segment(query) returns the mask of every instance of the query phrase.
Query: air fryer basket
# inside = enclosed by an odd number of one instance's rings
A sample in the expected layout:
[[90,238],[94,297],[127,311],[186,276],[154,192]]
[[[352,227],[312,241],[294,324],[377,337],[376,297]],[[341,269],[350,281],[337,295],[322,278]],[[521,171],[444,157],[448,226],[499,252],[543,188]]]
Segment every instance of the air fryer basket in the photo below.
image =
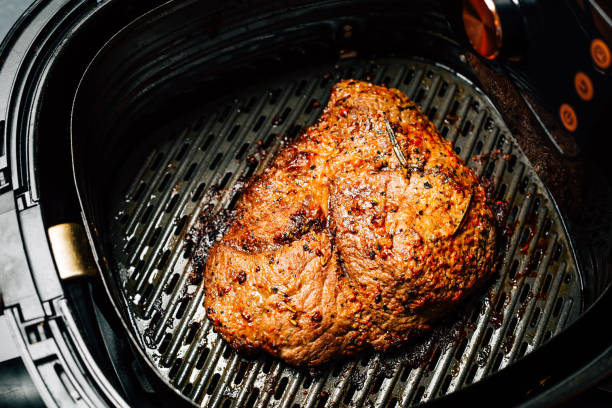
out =
[[[583,284],[598,294],[606,283],[584,281],[560,211],[492,103],[476,84],[442,11],[429,2],[367,4],[359,2],[334,2],[283,9],[269,5],[250,17],[248,7],[219,11],[185,1],[180,5],[165,4],[124,29],[96,56],[82,80],[73,109],[73,159],[80,200],[107,287],[140,347],[159,374],[188,399],[201,406],[272,406],[287,407],[360,406],[404,406],[430,400],[484,379],[534,350],[579,317],[584,308]],[[340,362],[314,373],[291,367],[265,356],[250,358],[236,353],[213,332],[203,310],[203,284],[190,281],[184,236],[199,218],[234,206],[246,178],[263,170],[282,146],[317,119],[334,83],[343,78],[363,79],[401,89],[417,102],[468,165],[486,182],[492,182],[496,198],[508,202],[508,216],[503,234],[502,266],[498,277],[481,297],[460,314],[450,341],[424,340],[420,358],[414,359],[414,348],[395,355],[371,355]]]

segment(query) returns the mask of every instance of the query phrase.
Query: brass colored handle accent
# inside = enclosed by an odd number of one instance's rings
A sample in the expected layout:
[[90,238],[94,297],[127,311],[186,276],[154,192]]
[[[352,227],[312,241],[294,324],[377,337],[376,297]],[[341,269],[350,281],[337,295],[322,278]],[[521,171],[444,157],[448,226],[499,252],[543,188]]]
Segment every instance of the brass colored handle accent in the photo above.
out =
[[76,223],[63,223],[48,228],[48,235],[52,251],[60,277],[63,280],[83,276],[96,276],[97,270],[89,245],[84,227]]

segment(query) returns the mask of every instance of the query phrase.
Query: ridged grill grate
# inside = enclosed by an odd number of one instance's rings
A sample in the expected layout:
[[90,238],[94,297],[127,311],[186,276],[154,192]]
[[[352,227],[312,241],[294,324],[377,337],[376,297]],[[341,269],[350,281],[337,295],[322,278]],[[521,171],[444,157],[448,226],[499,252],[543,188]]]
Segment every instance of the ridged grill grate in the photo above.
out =
[[[469,81],[443,67],[418,60],[385,59],[369,60],[349,59],[329,68],[300,73],[239,95],[225,103],[202,110],[200,119],[152,151],[127,193],[112,226],[115,245],[112,259],[124,284],[124,291],[148,355],[159,369],[181,392],[203,407],[292,407],[406,406],[444,395],[494,373],[539,346],[579,315],[581,307],[581,282],[561,220],[545,189],[491,103]],[[236,353],[212,331],[203,307],[203,287],[189,282],[189,261],[185,256],[184,236],[204,208],[213,207],[215,212],[234,204],[239,194],[240,181],[263,169],[283,144],[317,119],[327,100],[332,84],[343,78],[365,79],[400,89],[419,104],[459,154],[477,174],[493,182],[496,196],[510,205],[500,275],[467,317],[463,336],[449,344],[435,343],[426,362],[413,368],[402,355],[370,355],[336,364],[315,375],[267,357],[249,358]]]

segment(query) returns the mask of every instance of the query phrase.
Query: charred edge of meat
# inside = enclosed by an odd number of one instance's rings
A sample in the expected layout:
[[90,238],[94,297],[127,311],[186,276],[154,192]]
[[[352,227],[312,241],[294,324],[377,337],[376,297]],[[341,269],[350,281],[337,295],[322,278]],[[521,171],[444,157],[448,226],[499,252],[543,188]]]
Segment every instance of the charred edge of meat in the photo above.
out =
[[301,210],[295,213],[290,217],[291,223],[288,231],[283,232],[282,234],[274,237],[274,242],[277,244],[288,244],[299,239],[304,235],[310,232],[322,232],[327,226],[327,221],[324,216],[323,211],[319,206],[314,214],[307,214],[306,210]]
[[[411,338],[408,342],[402,341],[397,342],[385,353],[376,352],[369,346],[354,356],[344,358],[318,366],[308,368],[308,373],[314,378],[318,378],[324,375],[333,363],[341,364],[345,361],[360,358],[369,358],[372,362],[378,354],[386,356],[380,360],[374,370],[376,376],[381,375],[388,379],[392,376],[393,368],[401,364],[413,369],[426,366],[431,360],[437,349],[446,350],[450,347],[459,343],[464,339],[468,337],[469,333],[475,329],[475,325],[470,321],[470,317],[479,311],[482,304],[480,300],[482,291],[478,291],[464,301],[465,307],[445,316],[434,324],[430,329],[414,330],[407,336]],[[359,378],[356,377],[348,380],[359,382]]]
[[499,234],[503,235],[503,231],[506,226],[507,217],[509,212],[509,202],[495,198],[495,187],[494,182],[483,176],[480,179],[480,184],[485,190],[485,197],[487,205],[492,209],[495,217],[495,224]]
[[191,259],[192,268],[189,279],[191,284],[199,284],[202,280],[202,276],[210,248],[226,233],[233,221],[236,215],[236,210],[223,209],[216,213],[211,214],[212,209],[209,205],[201,214],[194,226],[187,232],[185,239],[186,255]]

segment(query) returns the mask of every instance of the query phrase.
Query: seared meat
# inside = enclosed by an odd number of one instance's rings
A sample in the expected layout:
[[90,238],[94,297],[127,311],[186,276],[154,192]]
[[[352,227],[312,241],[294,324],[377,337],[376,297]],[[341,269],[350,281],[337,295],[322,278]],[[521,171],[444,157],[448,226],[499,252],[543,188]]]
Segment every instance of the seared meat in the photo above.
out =
[[292,364],[313,366],[372,347],[376,350],[395,348],[428,329],[435,320],[462,301],[494,272],[496,239],[493,214],[486,202],[485,193],[473,172],[468,169],[421,111],[400,91],[357,81],[343,81],[335,85],[328,104],[318,122],[281,151],[275,161],[262,175],[251,180],[237,206],[237,214],[226,234],[210,250],[204,274],[206,310],[215,330],[237,350],[264,350]]

